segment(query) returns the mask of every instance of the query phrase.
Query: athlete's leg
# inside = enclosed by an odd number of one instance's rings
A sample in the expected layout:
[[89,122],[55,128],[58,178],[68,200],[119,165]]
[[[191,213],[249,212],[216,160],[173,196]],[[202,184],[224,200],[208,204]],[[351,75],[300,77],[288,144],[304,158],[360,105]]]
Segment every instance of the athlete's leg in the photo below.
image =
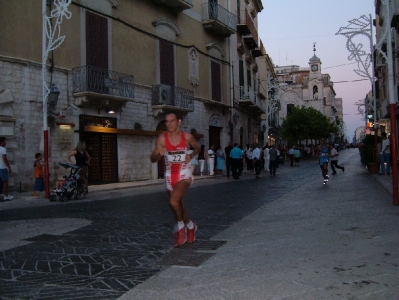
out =
[[190,220],[186,210],[184,206],[183,197],[187,189],[191,184],[191,180],[181,180],[175,186],[173,191],[170,191],[170,205],[174,212],[176,219],[178,222],[183,221],[187,224]]

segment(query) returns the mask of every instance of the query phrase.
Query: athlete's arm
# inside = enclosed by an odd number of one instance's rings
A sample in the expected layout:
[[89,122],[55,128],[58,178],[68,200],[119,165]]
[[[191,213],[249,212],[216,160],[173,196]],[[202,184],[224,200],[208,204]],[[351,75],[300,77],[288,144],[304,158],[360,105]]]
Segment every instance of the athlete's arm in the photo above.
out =
[[154,162],[152,163],[159,161],[164,154],[166,149],[165,148],[165,141],[164,134],[160,134],[162,135],[159,135],[156,144],[156,146],[152,153],[150,157],[151,162]]

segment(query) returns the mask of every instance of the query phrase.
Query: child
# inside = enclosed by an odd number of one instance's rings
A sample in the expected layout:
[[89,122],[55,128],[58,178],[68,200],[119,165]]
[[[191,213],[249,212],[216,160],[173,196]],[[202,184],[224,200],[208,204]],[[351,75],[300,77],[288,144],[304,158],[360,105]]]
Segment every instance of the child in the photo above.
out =
[[42,169],[44,165],[45,164],[41,162],[42,158],[42,157],[41,153],[36,153],[35,156],[36,160],[34,163],[34,175],[35,177],[34,190],[32,194],[32,196],[39,196],[38,192],[44,191],[45,187],[43,175],[43,171]]

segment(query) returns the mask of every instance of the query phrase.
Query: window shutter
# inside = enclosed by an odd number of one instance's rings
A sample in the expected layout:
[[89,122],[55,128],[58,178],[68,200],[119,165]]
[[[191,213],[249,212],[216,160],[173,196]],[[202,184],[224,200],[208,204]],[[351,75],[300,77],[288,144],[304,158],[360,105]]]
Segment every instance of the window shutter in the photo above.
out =
[[214,61],[211,61],[211,76],[212,94],[212,100],[216,101],[221,102],[221,64]]

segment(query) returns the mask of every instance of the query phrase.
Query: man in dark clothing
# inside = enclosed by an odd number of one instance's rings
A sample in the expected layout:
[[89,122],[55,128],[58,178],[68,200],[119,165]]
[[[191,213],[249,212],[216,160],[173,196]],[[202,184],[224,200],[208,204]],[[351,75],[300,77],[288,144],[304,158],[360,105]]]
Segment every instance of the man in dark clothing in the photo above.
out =
[[233,149],[232,142],[229,142],[228,146],[226,147],[225,148],[226,165],[226,170],[227,178],[231,177],[230,176],[231,164],[230,151]]
[[240,174],[239,173],[240,163],[242,163],[242,155],[243,157],[242,151],[241,149],[237,147],[237,143],[235,143],[234,146],[234,148],[230,151],[231,165],[233,177],[235,179],[239,179]]
[[270,161],[270,173],[271,175],[275,175],[278,162],[278,158],[277,151],[274,145],[272,145],[270,151],[269,149]]

